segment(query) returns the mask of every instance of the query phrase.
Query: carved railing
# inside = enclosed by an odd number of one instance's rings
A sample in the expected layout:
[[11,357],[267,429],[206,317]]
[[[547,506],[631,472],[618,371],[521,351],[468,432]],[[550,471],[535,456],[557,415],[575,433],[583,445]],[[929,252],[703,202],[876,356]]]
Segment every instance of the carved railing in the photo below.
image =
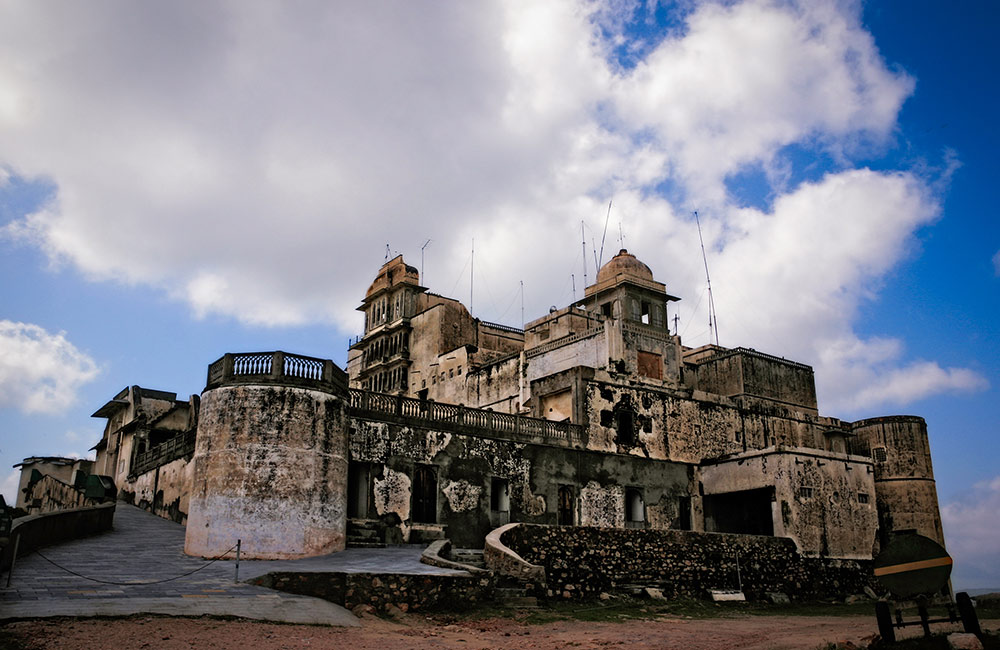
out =
[[481,321],[481,325],[497,330],[517,334],[523,335],[524,331],[523,329],[511,326],[485,321]]
[[130,478],[134,477],[164,465],[172,461],[194,453],[196,436],[196,430],[193,429],[182,434],[177,435],[161,444],[153,447],[142,453],[136,454],[129,473]]
[[716,354],[704,360],[705,362],[721,360],[736,355],[742,355],[754,357],[769,361],[783,364],[801,369],[812,371],[812,367],[801,363],[765,353],[750,348],[736,347]]
[[581,444],[583,428],[579,425],[462,406],[356,389],[350,389],[350,407],[355,414],[373,418],[393,421],[414,420],[441,428],[462,432],[471,430],[506,437],[566,446],[577,446]]
[[579,333],[567,335],[530,349],[525,352],[527,358],[531,358],[566,345],[596,336],[604,332],[603,324],[596,327]]
[[210,365],[208,369],[206,388],[211,388],[228,384],[253,383],[281,383],[322,388],[329,388],[335,385],[343,386],[347,383],[344,373],[330,360],[323,359],[288,353],[280,351],[270,352],[240,353],[228,353]]

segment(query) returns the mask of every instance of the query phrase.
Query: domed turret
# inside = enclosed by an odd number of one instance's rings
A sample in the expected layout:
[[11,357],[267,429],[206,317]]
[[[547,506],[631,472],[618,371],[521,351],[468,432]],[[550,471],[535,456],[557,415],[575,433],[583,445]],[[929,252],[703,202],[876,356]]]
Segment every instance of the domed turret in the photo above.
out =
[[611,281],[619,275],[626,275],[649,281],[653,281],[653,276],[652,272],[648,266],[639,260],[625,249],[621,249],[614,257],[599,270],[597,277],[597,284],[602,284],[607,281]]

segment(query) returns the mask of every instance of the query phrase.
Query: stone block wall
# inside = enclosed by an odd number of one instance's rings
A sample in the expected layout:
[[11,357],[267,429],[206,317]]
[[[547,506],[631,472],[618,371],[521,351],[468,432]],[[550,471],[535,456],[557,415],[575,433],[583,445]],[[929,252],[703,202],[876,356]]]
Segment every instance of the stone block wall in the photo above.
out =
[[350,609],[363,605],[372,606],[377,612],[388,612],[393,605],[404,611],[424,611],[438,609],[462,609],[493,598],[494,582],[489,576],[353,573],[307,573],[273,572],[252,580],[253,584],[291,593],[321,598]]
[[[657,586],[669,597],[706,598],[708,589],[737,589],[741,581],[743,591],[750,600],[765,599],[767,592],[782,592],[794,599],[840,599],[863,592],[865,586],[873,586],[872,561],[804,558],[796,550],[792,540],[772,537],[666,530],[641,530],[581,527],[561,527],[521,525],[510,529],[502,538],[503,542],[527,561],[545,567],[548,592],[553,597],[579,599],[592,597],[630,585]],[[737,579],[736,559],[738,554],[741,579]]]

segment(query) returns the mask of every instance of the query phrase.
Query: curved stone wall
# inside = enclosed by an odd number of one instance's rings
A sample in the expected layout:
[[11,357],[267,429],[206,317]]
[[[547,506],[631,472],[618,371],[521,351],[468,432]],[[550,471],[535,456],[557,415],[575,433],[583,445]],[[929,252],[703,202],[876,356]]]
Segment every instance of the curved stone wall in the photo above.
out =
[[912,530],[944,544],[944,539],[932,466],[926,422],[922,418],[914,416],[889,416],[854,422],[852,429],[871,451],[874,463],[876,495],[879,517],[879,539],[884,545],[894,531]]
[[189,507],[185,551],[193,556],[216,557],[242,540],[242,556],[249,559],[285,559],[313,556],[343,550],[346,542],[347,434],[345,402],[336,392],[283,385],[270,385],[265,380],[259,384],[225,385],[206,390],[202,396],[194,463],[194,481]]

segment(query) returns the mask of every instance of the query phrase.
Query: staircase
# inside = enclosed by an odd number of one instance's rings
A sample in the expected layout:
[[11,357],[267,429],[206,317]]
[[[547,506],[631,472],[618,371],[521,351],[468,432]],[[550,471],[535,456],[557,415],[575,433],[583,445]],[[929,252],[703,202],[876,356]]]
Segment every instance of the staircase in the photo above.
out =
[[360,519],[352,519],[347,520],[347,533],[346,546],[349,548],[385,548],[385,543],[381,541],[378,528],[378,522],[374,520]]
[[453,548],[450,553],[450,559],[455,562],[481,569],[486,568],[482,549],[467,549]]
[[513,609],[538,609],[539,607],[537,598],[529,594],[524,584],[519,582],[513,578],[503,578],[498,582],[495,592],[495,599],[501,606]]

